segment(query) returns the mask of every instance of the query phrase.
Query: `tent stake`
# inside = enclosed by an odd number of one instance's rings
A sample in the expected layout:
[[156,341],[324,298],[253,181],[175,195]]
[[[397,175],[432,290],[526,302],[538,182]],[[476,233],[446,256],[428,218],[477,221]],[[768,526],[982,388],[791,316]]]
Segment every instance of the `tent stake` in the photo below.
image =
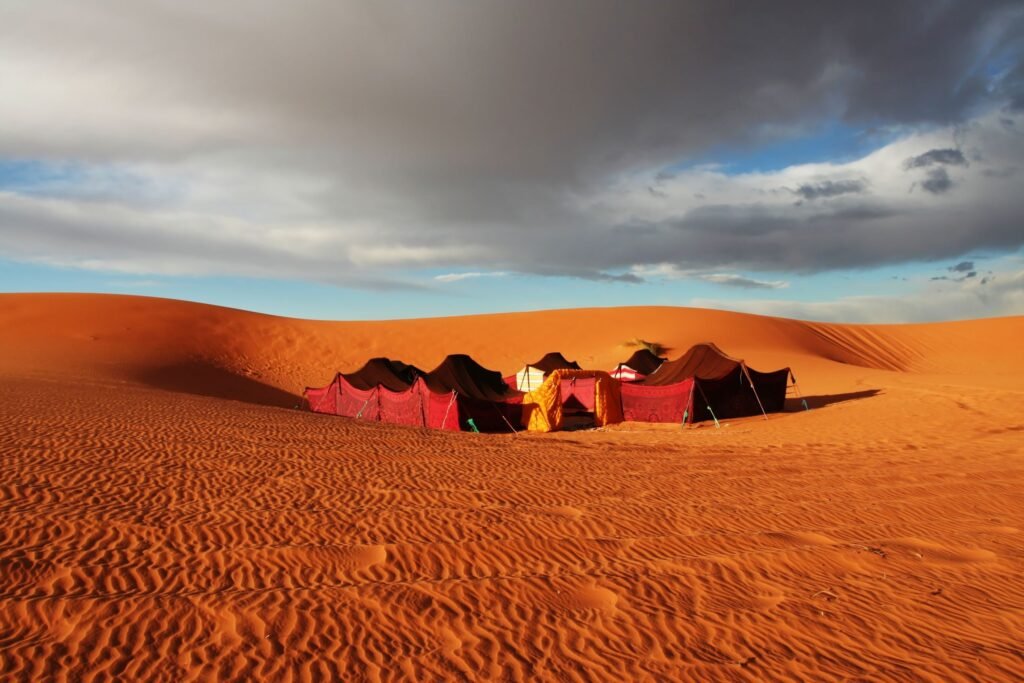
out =
[[[710,401],[707,399],[706,395],[698,384],[697,386],[706,404],[706,406],[714,421],[717,429],[721,427],[718,419],[715,415],[710,405]],[[698,380],[694,379],[695,386]]]
[[792,382],[793,387],[805,411],[809,411],[810,409],[806,398],[802,397],[802,393],[800,391],[794,374],[790,370],[790,378]]
[[707,406],[709,412],[711,415],[715,423],[716,428],[720,428],[720,424],[719,421],[715,415],[710,405]]

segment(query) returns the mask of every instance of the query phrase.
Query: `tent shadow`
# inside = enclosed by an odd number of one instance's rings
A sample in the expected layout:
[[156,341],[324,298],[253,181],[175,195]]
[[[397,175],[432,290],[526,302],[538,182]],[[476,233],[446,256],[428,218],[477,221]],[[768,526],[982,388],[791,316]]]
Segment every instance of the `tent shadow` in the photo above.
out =
[[861,391],[827,395],[819,395],[805,396],[801,399],[796,397],[787,397],[785,403],[785,412],[798,411],[803,409],[802,400],[806,400],[809,408],[814,409],[837,403],[865,399],[873,397],[881,393],[881,389],[870,389]]
[[137,377],[140,382],[150,387],[167,391],[232,400],[260,405],[292,408],[301,404],[303,398],[259,381],[201,361],[189,361],[145,370]]

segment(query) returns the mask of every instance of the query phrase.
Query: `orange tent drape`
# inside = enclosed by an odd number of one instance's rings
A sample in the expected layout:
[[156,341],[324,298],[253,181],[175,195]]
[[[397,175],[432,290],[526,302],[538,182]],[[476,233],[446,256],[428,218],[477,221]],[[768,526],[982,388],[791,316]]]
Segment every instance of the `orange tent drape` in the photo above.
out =
[[561,429],[563,421],[561,390],[561,381],[576,378],[595,378],[595,406],[594,410],[595,426],[601,426],[622,422],[623,417],[619,384],[609,373],[603,371],[559,369],[551,373],[540,387],[526,394],[523,399],[523,424],[529,431],[548,432]]

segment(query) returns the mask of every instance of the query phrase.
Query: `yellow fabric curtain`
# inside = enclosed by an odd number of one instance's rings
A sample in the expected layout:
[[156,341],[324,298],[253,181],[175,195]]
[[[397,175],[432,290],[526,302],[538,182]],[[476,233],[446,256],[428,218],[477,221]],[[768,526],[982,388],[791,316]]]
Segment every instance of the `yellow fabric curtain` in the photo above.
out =
[[562,428],[563,420],[561,389],[562,380],[577,378],[595,378],[595,427],[622,422],[623,418],[619,383],[606,372],[593,370],[562,370],[553,371],[540,387],[526,394],[523,400],[523,425],[528,431],[545,432],[555,431]]

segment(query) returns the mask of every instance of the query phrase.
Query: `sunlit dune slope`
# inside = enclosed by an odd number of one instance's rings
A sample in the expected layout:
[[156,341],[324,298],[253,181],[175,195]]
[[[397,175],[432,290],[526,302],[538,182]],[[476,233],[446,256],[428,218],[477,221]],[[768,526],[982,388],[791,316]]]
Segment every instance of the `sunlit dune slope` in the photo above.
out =
[[43,375],[66,373],[72,377],[137,382],[149,386],[285,406],[294,405],[304,386],[326,383],[335,370],[352,371],[370,356],[393,356],[429,370],[448,353],[469,353],[486,365],[508,374],[547,351],[560,350],[586,367],[608,369],[632,352],[625,344],[636,337],[662,344],[670,356],[678,355],[695,343],[709,340],[758,369],[792,366],[804,392],[833,391],[844,385],[844,368],[965,374],[996,382],[1022,367],[1024,354],[1012,353],[1024,332],[1024,318],[1010,318],[925,325],[878,326],[821,324],[711,310],[667,307],[600,308],[377,322],[333,322],[290,319],[182,301],[110,295],[26,294],[0,296],[0,369]]

